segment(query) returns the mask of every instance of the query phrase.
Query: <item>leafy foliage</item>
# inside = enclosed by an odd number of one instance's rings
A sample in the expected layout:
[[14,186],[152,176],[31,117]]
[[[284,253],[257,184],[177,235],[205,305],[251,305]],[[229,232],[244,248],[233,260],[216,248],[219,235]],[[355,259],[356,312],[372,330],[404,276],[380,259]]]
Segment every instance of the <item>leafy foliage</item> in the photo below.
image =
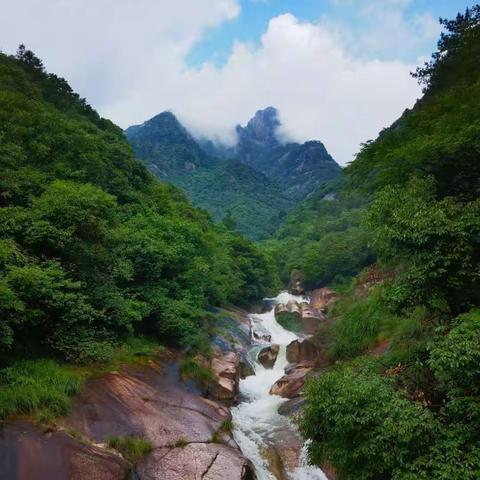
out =
[[102,118],[61,79],[45,71],[42,63],[33,53],[21,46],[16,57],[0,55],[0,357],[6,363],[12,354],[29,355],[53,353],[71,361],[85,362],[111,359],[117,343],[133,335],[148,334],[163,342],[200,348],[207,342],[208,306],[240,300],[246,302],[263,295],[278,282],[268,259],[250,242],[222,226],[215,226],[204,212],[194,209],[179,190],[155,180],[134,156],[120,129]]

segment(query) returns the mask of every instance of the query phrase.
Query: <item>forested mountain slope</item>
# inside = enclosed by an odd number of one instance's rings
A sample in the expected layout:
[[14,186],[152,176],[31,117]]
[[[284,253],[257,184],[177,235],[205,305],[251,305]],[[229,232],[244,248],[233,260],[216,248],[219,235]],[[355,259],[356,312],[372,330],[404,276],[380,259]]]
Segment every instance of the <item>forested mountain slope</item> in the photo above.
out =
[[[415,74],[425,87],[424,97],[372,143],[368,141],[342,178],[293,211],[271,245],[272,250],[288,257],[278,263],[287,271],[292,268],[303,268],[311,286],[334,282],[341,295],[316,339],[328,353],[322,375],[308,385],[306,406],[300,423],[303,434],[312,441],[309,447],[310,458],[316,463],[333,465],[340,479],[477,479],[480,475],[480,274],[480,62],[480,5],[450,21],[442,20],[444,31],[432,60]],[[338,243],[347,250],[345,257],[334,248]],[[367,267],[353,281],[346,281],[363,267]]]
[[268,238],[285,217],[286,211],[340,173],[340,168],[328,153],[321,142],[313,141],[301,145],[296,143],[282,143],[276,134],[279,126],[278,112],[272,107],[257,112],[245,127],[237,127],[238,143],[234,148],[215,144],[206,140],[195,140],[170,112],[163,112],[140,125],[129,127],[125,132],[137,155],[155,175],[166,181],[178,186],[185,191],[194,204],[208,211],[216,221],[228,218],[229,223],[239,231],[256,240],[263,240]]
[[195,205],[208,211],[217,222],[227,218],[231,227],[257,240],[264,239],[270,235],[293,204],[292,200],[282,192],[281,188],[259,171],[241,163],[219,158],[207,153],[179,122],[171,112],[163,112],[140,125],[129,127],[125,132],[136,154],[154,174],[163,180],[179,187],[184,191]]
[[[220,226],[215,226],[205,213],[194,208],[180,191],[155,179],[135,157],[121,130],[110,122],[103,119],[60,78],[46,72],[40,60],[22,46],[15,57],[0,55],[0,357],[3,366],[17,357],[34,356],[40,353],[78,361],[106,358],[118,342],[132,335],[149,334],[164,342],[194,347],[205,341],[208,330],[206,306],[259,298],[275,283],[275,276],[266,259],[252,243]],[[0,387],[0,405],[4,398]]]

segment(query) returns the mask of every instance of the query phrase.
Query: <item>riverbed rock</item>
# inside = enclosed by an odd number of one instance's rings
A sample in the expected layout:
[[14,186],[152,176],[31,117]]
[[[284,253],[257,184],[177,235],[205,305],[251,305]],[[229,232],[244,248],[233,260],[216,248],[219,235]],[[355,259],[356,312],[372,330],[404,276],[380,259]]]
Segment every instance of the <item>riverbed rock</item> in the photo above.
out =
[[312,364],[299,364],[293,366],[287,370],[285,375],[278,380],[270,389],[270,393],[274,395],[278,395],[285,398],[294,398],[300,395],[302,389],[305,383],[307,375],[309,374],[312,369]]
[[158,448],[151,452],[148,456],[141,460],[137,467],[137,473],[142,480],[254,480],[255,476],[252,466],[239,451],[235,451],[223,445],[214,443],[204,444],[191,443],[183,447],[169,448]]
[[276,361],[280,348],[280,346],[276,344],[263,348],[259,353],[257,358],[260,363],[267,369],[272,369]]
[[302,312],[302,322],[304,333],[309,334],[309,335],[314,334],[320,324],[325,321],[326,318],[324,313],[320,310],[315,308],[308,304],[303,304],[301,312]]
[[302,271],[296,270],[291,271],[290,281],[288,287],[289,292],[295,295],[302,295],[305,291],[305,287],[304,283],[305,277]]
[[82,442],[61,431],[44,433],[37,427],[25,422],[16,422],[5,426],[0,429],[0,479],[5,480],[124,480],[132,466],[120,456],[112,451]]
[[286,401],[280,405],[277,411],[280,415],[284,415],[289,416],[294,414],[300,411],[304,404],[306,400],[302,397],[296,397]]
[[218,431],[223,422],[231,418],[228,408],[210,399],[203,398],[191,386],[179,380],[178,367],[178,355],[168,351],[161,361],[142,366],[126,367],[120,372],[113,372],[87,380],[81,395],[74,401],[72,412],[64,421],[65,427],[73,429],[97,443],[104,442],[111,436],[132,436],[143,437],[155,447],[169,446],[180,440],[191,442],[209,442],[213,434]]
[[307,338],[301,338],[291,342],[286,349],[286,354],[288,362],[293,363],[308,362],[313,364],[318,360],[319,354],[317,347]]
[[271,335],[269,331],[259,322],[258,322],[254,320],[251,321],[250,332],[251,338],[254,340],[263,342],[268,343],[271,341]]
[[211,367],[213,374],[213,380],[208,390],[210,396],[217,400],[233,401],[237,398],[239,390],[240,370],[240,357],[238,353],[234,352],[230,352],[224,355],[214,356],[211,361]]
[[241,358],[239,368],[240,366],[240,379],[244,379],[250,376],[255,375],[255,373],[254,369],[249,360],[245,358]]
[[327,311],[330,306],[335,302],[337,298],[337,294],[329,288],[321,288],[313,291],[310,298],[310,305],[315,309],[321,310],[323,312]]

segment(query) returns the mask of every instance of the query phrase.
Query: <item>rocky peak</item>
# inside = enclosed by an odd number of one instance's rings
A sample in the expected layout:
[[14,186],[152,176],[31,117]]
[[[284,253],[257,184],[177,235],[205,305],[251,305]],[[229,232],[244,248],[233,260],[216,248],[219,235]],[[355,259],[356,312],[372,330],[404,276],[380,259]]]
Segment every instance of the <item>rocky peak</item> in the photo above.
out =
[[273,107],[269,107],[257,111],[252,119],[251,118],[245,127],[237,126],[237,130],[240,139],[245,137],[260,143],[271,146],[279,144],[278,140],[276,136],[276,131],[280,125],[280,122],[278,116],[278,110]]

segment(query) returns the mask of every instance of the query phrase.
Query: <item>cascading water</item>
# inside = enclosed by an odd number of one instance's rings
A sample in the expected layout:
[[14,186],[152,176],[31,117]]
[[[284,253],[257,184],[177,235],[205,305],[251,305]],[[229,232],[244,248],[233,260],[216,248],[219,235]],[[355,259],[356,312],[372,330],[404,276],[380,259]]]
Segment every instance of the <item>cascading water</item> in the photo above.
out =
[[[270,343],[280,345],[280,350],[273,368],[269,369],[264,368],[257,360],[258,351],[266,344],[254,344],[249,353],[254,368],[255,374],[240,381],[240,391],[242,402],[232,409],[234,424],[233,434],[243,453],[253,463],[259,480],[276,480],[265,457],[265,453],[270,447],[276,435],[295,434],[294,427],[286,416],[278,414],[278,407],[287,400],[269,393],[271,386],[284,375],[284,370],[288,363],[286,357],[286,347],[289,343],[298,338],[295,334],[285,329],[276,321],[274,312],[276,304],[285,304],[292,300],[302,303],[306,301],[304,297],[290,295],[286,292],[281,292],[276,298],[266,299],[274,305],[269,312],[262,314],[251,314],[251,319],[254,324],[260,324],[262,331],[267,332],[271,336]],[[307,465],[304,451],[300,458],[300,466],[287,475],[293,480],[326,480],[325,476],[321,470]]]

